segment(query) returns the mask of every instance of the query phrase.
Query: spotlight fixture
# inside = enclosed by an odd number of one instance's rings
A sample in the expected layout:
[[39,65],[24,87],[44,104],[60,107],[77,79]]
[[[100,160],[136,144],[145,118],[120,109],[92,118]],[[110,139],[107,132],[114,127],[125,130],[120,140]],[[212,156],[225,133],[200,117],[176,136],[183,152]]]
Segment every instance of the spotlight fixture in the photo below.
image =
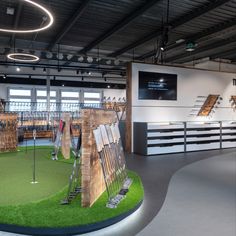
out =
[[164,78],[161,78],[159,81],[162,83],[163,81],[164,83]]
[[82,76],[81,80],[84,81],[84,77]]
[[186,43],[186,51],[191,52],[195,50],[197,45],[195,42],[191,41],[190,41]]
[[5,78],[7,77],[5,73],[3,76],[3,79],[7,79]]
[[58,68],[58,72],[61,72],[61,68]]
[[79,74],[80,71],[78,70],[76,70],[76,74]]
[[53,80],[55,81],[56,80],[56,76],[53,76]]
[[109,85],[107,85],[108,90],[111,86]]
[[62,84],[62,88],[63,87],[66,85]]
[[29,77],[30,80],[32,78],[30,74]]
[[11,53],[7,55],[7,58],[14,61],[25,62],[35,62],[39,60],[39,57],[32,54],[24,53]]
[[21,70],[20,67],[17,67],[16,70],[18,72],[22,71]]
[[17,30],[5,28],[0,28],[1,33],[2,32],[15,33],[29,33],[42,31],[48,28],[53,24],[54,20],[54,19],[50,11],[48,10],[43,6],[31,0],[21,0],[39,9],[45,14],[46,14],[49,19],[49,20],[48,24],[42,27],[33,29],[29,29]]
[[90,71],[89,70],[88,75],[92,75],[92,72]]
[[43,71],[43,73],[46,73],[46,68],[44,66]]
[[161,51],[164,51],[165,50],[164,46],[162,46],[160,47]]
[[104,76],[104,80],[106,83],[107,80]]

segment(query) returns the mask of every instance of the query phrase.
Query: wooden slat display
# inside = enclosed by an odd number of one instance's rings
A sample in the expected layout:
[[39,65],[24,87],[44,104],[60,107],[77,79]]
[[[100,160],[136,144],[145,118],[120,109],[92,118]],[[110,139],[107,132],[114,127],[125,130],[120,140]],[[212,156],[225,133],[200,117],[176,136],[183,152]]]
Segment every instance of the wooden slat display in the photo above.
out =
[[65,159],[70,159],[70,151],[71,141],[70,130],[70,126],[71,122],[70,113],[63,113],[62,118],[63,121],[65,121],[65,126],[63,132],[62,139],[61,144],[62,142],[62,146],[61,148],[62,154]]
[[201,108],[198,114],[198,116],[208,116],[210,114],[216,103],[219,98],[220,95],[209,95]]
[[17,119],[18,117],[16,113],[0,113],[0,152],[13,151],[15,151],[17,147]]
[[95,140],[93,136],[93,129],[94,129],[101,124],[109,124],[117,121],[117,117],[115,111],[106,110],[98,109],[82,109],[82,146],[81,169],[81,186],[83,190],[82,193],[82,197],[81,201],[82,207],[89,207],[93,205],[93,204],[105,190],[105,185],[104,181],[100,162],[99,157],[97,152]]

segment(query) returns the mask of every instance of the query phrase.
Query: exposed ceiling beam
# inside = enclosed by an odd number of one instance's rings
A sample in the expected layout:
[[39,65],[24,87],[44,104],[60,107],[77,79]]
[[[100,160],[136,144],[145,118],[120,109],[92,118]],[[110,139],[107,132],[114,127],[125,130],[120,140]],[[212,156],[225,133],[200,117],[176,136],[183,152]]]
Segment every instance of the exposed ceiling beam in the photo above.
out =
[[[186,52],[182,53],[182,54],[167,58],[165,60],[166,63],[169,62],[181,61],[181,63],[187,62],[193,60],[193,59],[196,60],[202,58],[202,56],[194,56],[196,55],[203,52],[217,48],[224,46],[228,44],[233,43],[236,41],[236,35],[235,35],[231,37],[226,39],[221,39],[221,40],[211,44],[205,45],[207,46],[200,47],[195,49],[195,51],[191,52]],[[216,53],[213,52],[212,55]],[[212,56],[211,55],[207,55],[210,56]]]
[[[191,35],[186,38],[185,37],[185,41],[180,43],[174,43],[170,45],[165,48],[165,52],[183,45],[186,44],[187,41],[197,41],[205,37],[216,33],[224,30],[231,27],[236,25],[236,17],[232,19],[222,23],[216,25],[201,32],[194,34]],[[153,50],[136,58],[136,60],[142,60],[156,55],[156,50]]]
[[92,0],[83,0],[83,2],[79,4],[78,8],[77,9],[72,16],[73,17],[69,17],[69,19],[67,19],[66,23],[59,31],[54,39],[52,40],[47,48],[47,50],[51,51],[56,44],[59,43],[66,34],[74,25],[82,15],[88,6],[91,1]]
[[[230,1],[231,0],[215,0],[210,2],[212,3],[206,4],[206,2],[203,6],[195,8],[194,10],[170,22],[171,28],[172,30],[178,27],[187,23],[192,20],[201,16],[206,13],[215,9]],[[150,40],[159,36],[162,34],[162,30],[160,27],[158,30],[154,31],[153,32],[134,42],[130,44],[125,47],[114,52],[107,56],[113,57],[116,57],[132,49],[145,43]]]
[[[13,28],[16,29],[17,29],[18,25],[19,25],[20,17],[22,10],[23,6],[23,2],[21,1],[20,0],[17,6],[16,13],[14,20],[14,23]],[[14,43],[15,38],[15,34],[14,32],[11,36],[10,40],[9,41],[9,45],[11,48]]]
[[149,0],[151,1],[146,1],[146,3],[144,5],[137,7],[134,11],[130,13],[115,25],[108,29],[105,33],[101,35],[93,41],[86,46],[86,47],[82,49],[79,53],[86,54],[86,53],[97,45],[99,44],[112,35],[123,28],[131,22],[136,18],[152,7],[153,5],[162,0]]
[[210,56],[211,59],[221,58],[222,59],[227,59],[228,57],[235,56],[236,54],[236,47],[232,48],[229,50],[218,53],[216,53]]

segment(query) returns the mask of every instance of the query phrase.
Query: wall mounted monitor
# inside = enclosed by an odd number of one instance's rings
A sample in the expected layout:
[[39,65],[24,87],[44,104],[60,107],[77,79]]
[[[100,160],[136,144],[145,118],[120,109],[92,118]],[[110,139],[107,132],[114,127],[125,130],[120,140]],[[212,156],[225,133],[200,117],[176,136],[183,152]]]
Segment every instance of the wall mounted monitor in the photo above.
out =
[[139,81],[138,98],[141,100],[177,100],[177,75],[175,74],[159,73],[149,72],[139,71]]

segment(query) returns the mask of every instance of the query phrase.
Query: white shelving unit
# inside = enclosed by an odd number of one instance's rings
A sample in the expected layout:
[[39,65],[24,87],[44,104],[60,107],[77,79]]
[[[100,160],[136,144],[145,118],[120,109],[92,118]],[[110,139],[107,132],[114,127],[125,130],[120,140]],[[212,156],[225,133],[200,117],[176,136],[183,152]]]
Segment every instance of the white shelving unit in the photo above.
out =
[[133,134],[134,153],[145,155],[152,155],[184,152],[206,150],[225,148],[236,147],[236,121],[221,121],[217,122],[182,122],[160,123],[153,123],[135,122],[133,128],[134,133]]

